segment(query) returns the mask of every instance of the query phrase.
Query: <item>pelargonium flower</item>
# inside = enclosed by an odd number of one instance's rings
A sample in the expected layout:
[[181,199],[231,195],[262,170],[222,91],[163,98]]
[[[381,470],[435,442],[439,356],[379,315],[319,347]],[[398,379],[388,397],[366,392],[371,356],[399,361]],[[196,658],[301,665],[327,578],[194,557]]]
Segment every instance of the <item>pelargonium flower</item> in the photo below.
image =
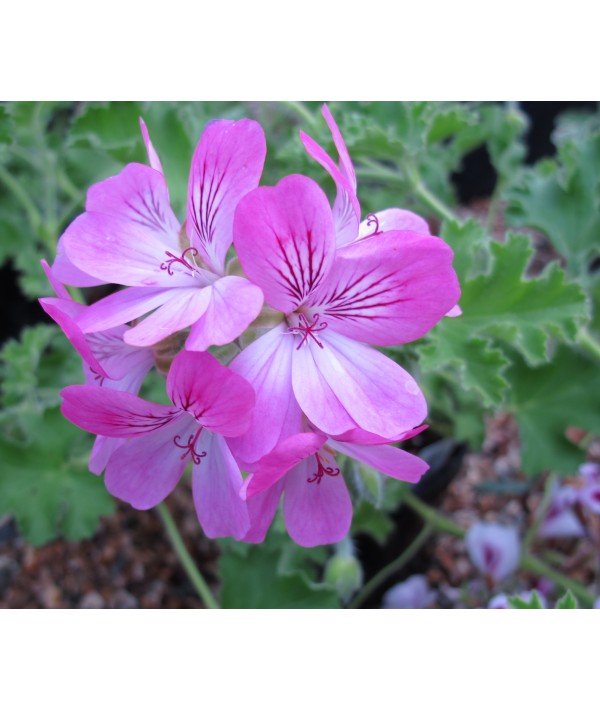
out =
[[585,531],[574,510],[574,507],[577,503],[579,496],[577,490],[570,486],[561,486],[557,484],[552,493],[548,510],[539,529],[539,536],[544,537],[579,537],[584,535]]
[[301,412],[320,430],[333,436],[358,428],[391,441],[421,423],[426,414],[426,403],[414,379],[390,358],[364,344],[386,346],[409,342],[426,334],[458,300],[459,285],[452,264],[452,250],[439,239],[410,232],[384,232],[375,240],[360,240],[337,251],[333,215],[326,196],[315,182],[299,174],[285,177],[277,186],[258,188],[239,201],[234,223],[234,241],[245,275],[263,290],[266,303],[279,314],[280,323],[243,350],[230,366],[253,385],[258,401],[248,433],[232,444],[243,462],[255,462],[275,447],[279,440],[301,431]]
[[492,582],[497,583],[511,575],[518,567],[520,556],[520,545],[518,533],[515,528],[492,523],[486,523],[478,522],[469,528],[465,538],[468,553],[471,560],[478,570]]
[[[39,303],[47,314],[57,323],[73,346],[81,356],[86,384],[137,394],[146,375],[154,365],[154,355],[151,349],[134,347],[126,344],[123,337],[130,327],[122,325],[94,334],[84,334],[78,324],[77,319],[88,307],[74,301],[65,287],[54,276],[46,261],[42,259],[42,265],[48,279],[56,294],[56,298],[50,297],[39,299]],[[99,474],[103,471],[109,458],[122,441],[114,438],[109,438],[98,435],[95,440],[90,460],[90,471]]]
[[423,609],[432,606],[436,600],[436,593],[431,589],[425,576],[416,574],[411,576],[404,581],[393,586],[384,595],[382,601],[382,608],[387,609]]
[[139,509],[149,509],[161,502],[175,488],[188,462],[193,464],[192,483],[194,500],[200,523],[208,537],[231,536],[239,540],[244,537],[250,525],[247,509],[239,494],[243,481],[239,468],[227,445],[226,437],[239,435],[247,428],[254,401],[253,389],[241,377],[222,365],[209,353],[183,351],[173,361],[167,379],[167,392],[173,404],[169,406],[149,402],[129,393],[84,385],[69,386],[62,391],[64,416],[82,429],[108,437],[121,438],[126,441],[111,456],[106,467],[105,482],[110,493]]
[[[416,483],[427,470],[429,466],[416,456],[390,445],[380,438],[357,430],[331,437],[319,432],[306,432],[294,435],[282,441],[256,464],[250,476],[245,480],[242,492],[248,502],[251,521],[251,527],[244,541],[261,543],[273,518],[281,496],[283,493],[283,516],[289,536],[301,546],[309,547],[339,542],[349,533],[352,516],[352,503],[343,477],[335,459],[336,451],[351,457],[395,479]],[[420,429],[408,432],[401,439],[407,439],[415,435]]]
[[56,277],[68,284],[88,286],[89,279],[115,283],[128,287],[95,303],[78,318],[79,326],[87,333],[102,331],[151,314],[124,334],[129,345],[144,346],[155,344],[168,336],[191,326],[186,348],[203,351],[211,345],[226,345],[240,335],[259,314],[263,302],[261,290],[240,276],[226,274],[226,255],[231,244],[234,211],[240,198],[259,184],[266,152],[264,133],[258,123],[244,119],[236,122],[224,120],[211,122],[205,129],[193,156],[189,181],[186,224],[183,232],[169,204],[168,191],[158,158],[143,127],[152,167],[131,163],[118,175],[94,185],[88,192],[85,212],[71,224],[60,240],[59,257],[53,267]]

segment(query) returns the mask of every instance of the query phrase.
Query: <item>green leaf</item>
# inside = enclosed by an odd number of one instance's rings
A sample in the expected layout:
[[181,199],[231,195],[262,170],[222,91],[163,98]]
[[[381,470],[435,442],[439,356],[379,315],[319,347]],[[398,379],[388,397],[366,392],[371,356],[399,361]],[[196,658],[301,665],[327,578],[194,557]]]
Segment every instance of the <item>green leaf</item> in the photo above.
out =
[[537,592],[533,591],[529,602],[517,596],[509,597],[509,604],[512,609],[544,609],[542,602]]
[[568,591],[557,601],[556,605],[556,609],[578,609],[578,604],[576,598],[570,590],[566,590]]
[[542,161],[532,168],[524,170],[516,184],[508,193],[509,202],[507,214],[513,223],[530,226],[544,232],[550,239],[556,250],[566,258],[569,272],[575,275],[586,275],[591,258],[600,253],[600,131],[596,130],[586,135],[566,134],[559,148],[559,159]]
[[[551,337],[570,342],[575,339],[579,325],[589,316],[584,293],[578,285],[566,282],[562,271],[556,263],[550,264],[539,277],[529,278],[525,275],[533,252],[529,239],[521,235],[509,234],[505,243],[492,242],[490,246],[491,265],[488,272],[463,281],[460,303],[464,315],[454,319],[444,319],[432,332],[429,344],[421,348],[421,367],[426,371],[435,371],[453,363],[457,368],[463,385],[480,393],[486,404],[501,404],[507,385],[504,371],[509,362],[504,352],[504,346],[517,349],[531,365],[547,362],[550,356],[548,348]],[[474,266],[467,258],[459,263],[464,273]]]
[[70,540],[78,540],[93,535],[98,525],[98,517],[113,514],[115,502],[105,489],[102,479],[86,472],[86,464],[91,448],[91,437],[65,420],[58,409],[45,411],[35,422],[30,433],[30,441],[26,443],[12,441],[0,435],[0,514],[13,514],[24,537],[33,545],[40,546],[61,535]]
[[317,588],[310,586],[301,574],[281,574],[278,568],[280,553],[266,547],[248,547],[245,556],[233,550],[223,553],[219,561],[219,567],[222,584],[221,593],[221,604],[223,608],[243,609],[338,608],[339,604],[335,593],[325,587]]
[[522,469],[529,474],[537,474],[546,469],[562,474],[572,473],[584,460],[586,453],[566,438],[567,427],[577,427],[595,433],[600,433],[600,370],[595,362],[566,347],[559,347],[556,352],[551,364],[536,368],[531,368],[515,354],[514,362],[507,374],[511,384],[511,408],[515,413],[520,429]]

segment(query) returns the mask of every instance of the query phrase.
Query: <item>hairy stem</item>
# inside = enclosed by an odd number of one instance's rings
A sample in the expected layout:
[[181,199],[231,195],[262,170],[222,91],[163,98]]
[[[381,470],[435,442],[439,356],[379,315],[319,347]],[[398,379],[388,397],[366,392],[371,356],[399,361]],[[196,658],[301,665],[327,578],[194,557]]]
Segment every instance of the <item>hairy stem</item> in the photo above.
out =
[[390,577],[403,568],[406,564],[410,562],[427,541],[435,529],[430,523],[426,523],[420,533],[404,551],[400,555],[400,556],[382,569],[366,583],[360,591],[347,607],[351,609],[359,608],[368,597]]
[[193,560],[186,547],[173,518],[166,505],[162,503],[157,506],[157,510],[162,520],[174,550],[178,557],[190,580],[207,608],[212,609],[219,609],[219,605],[213,595],[209,587]]

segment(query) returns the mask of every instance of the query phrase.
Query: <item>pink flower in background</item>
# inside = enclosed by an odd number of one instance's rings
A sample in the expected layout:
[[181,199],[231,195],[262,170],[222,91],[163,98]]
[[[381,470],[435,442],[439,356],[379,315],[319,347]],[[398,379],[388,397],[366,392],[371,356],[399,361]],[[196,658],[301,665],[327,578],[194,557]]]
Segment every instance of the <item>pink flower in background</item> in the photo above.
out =
[[479,522],[470,527],[465,538],[466,547],[471,560],[475,567],[493,583],[497,583],[511,575],[517,569],[520,558],[520,543],[518,534],[515,528],[492,523],[485,523]]
[[[125,343],[123,336],[130,328],[126,326],[119,326],[106,331],[92,334],[84,334],[78,324],[76,319],[89,308],[74,301],[62,283],[57,281],[44,259],[42,265],[56,294],[56,298],[43,298],[38,300],[43,309],[59,326],[81,357],[86,382],[91,385],[137,394],[145,377],[154,365],[154,356],[152,350],[145,348],[136,348]],[[122,441],[98,435],[95,441],[90,460],[90,471],[98,475],[103,471],[109,458]]]
[[[273,518],[282,494],[284,519],[289,535],[298,544],[307,547],[339,542],[348,534],[352,517],[352,503],[343,477],[335,459],[336,451],[353,458],[395,479],[416,483],[427,470],[429,466],[418,457],[390,445],[380,438],[368,435],[358,429],[329,439],[324,433],[307,432],[294,435],[284,440],[274,449],[260,460],[244,483],[242,492],[248,503],[251,520],[251,527],[245,540],[249,542],[262,542]],[[407,439],[417,434],[419,430],[407,432],[402,439]]]
[[551,498],[550,505],[543,522],[539,529],[539,535],[544,538],[549,537],[580,537],[584,535],[585,531],[574,510],[579,497],[577,490],[570,486],[561,486],[557,484],[554,488]]
[[231,243],[234,212],[239,199],[259,184],[267,148],[263,132],[256,122],[244,119],[240,121],[215,121],[206,126],[193,157],[188,192],[187,217],[184,234],[170,206],[167,188],[158,157],[142,124],[142,129],[153,168],[133,163],[126,166],[120,174],[94,185],[88,192],[85,212],[72,223],[60,240],[59,256],[53,267],[55,276],[65,283],[76,285],[110,282],[129,287],[95,303],[76,320],[85,333],[105,331],[153,312],[124,335],[126,343],[138,346],[153,345],[170,335],[192,326],[185,346],[192,350],[204,350],[211,345],[225,345],[241,334],[257,316],[262,306],[262,295],[259,289],[240,276],[227,275],[225,260]]
[[161,502],[175,488],[189,460],[193,465],[192,481],[194,501],[200,522],[208,537],[229,536],[240,539],[246,535],[250,524],[246,505],[238,494],[243,482],[239,468],[229,449],[225,437],[239,435],[247,427],[254,402],[254,392],[242,378],[223,366],[211,354],[183,351],[173,360],[167,380],[167,392],[173,404],[169,406],[151,403],[129,393],[84,385],[69,386],[62,391],[64,416],[83,429],[107,437],[121,438],[126,441],[111,456],[106,467],[105,484],[112,494],[139,509],[149,509]]
[[230,366],[252,384],[257,394],[257,406],[248,433],[233,443],[237,455],[246,463],[254,463],[275,447],[281,439],[301,431],[301,412],[320,430],[334,436],[358,428],[391,441],[421,423],[426,414],[426,403],[414,379],[393,361],[364,343],[383,346],[409,342],[426,334],[456,302],[460,290],[452,265],[452,251],[439,239],[414,233],[385,232],[376,241],[362,240],[336,251],[334,220],[326,196],[315,182],[299,174],[285,177],[276,187],[256,189],[239,202],[234,224],[234,242],[246,276],[263,290],[266,303],[281,314],[281,323],[246,348]]
[[404,581],[390,588],[384,595],[382,601],[382,608],[387,609],[422,609],[430,607],[436,602],[436,594],[430,587],[424,575],[412,575]]

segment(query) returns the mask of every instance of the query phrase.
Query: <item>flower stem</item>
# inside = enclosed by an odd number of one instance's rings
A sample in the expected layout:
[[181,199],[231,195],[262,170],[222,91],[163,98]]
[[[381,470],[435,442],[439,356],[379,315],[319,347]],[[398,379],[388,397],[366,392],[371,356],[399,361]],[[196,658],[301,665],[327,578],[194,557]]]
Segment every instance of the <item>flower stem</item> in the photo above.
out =
[[418,552],[430,537],[434,530],[434,526],[427,522],[418,535],[406,549],[401,553],[399,557],[383,568],[367,582],[348,606],[349,609],[359,608],[372,593],[391,576],[402,569]]
[[42,218],[39,211],[27,192],[17,180],[0,164],[0,180],[11,193],[25,211],[29,219],[31,225],[34,231],[39,233],[42,223]]
[[208,585],[193,560],[186,547],[173,518],[166,505],[162,503],[157,506],[157,510],[162,520],[173,547],[178,557],[190,580],[207,608],[214,609],[219,609],[219,605],[212,594]]
[[[592,607],[594,603],[594,596],[581,584],[555,570],[538,558],[525,550],[521,557],[520,564],[521,569],[547,578],[566,589],[570,589],[573,594],[578,597],[581,603],[586,607]],[[441,514],[407,490],[404,495],[402,501],[417,513],[436,530],[440,532],[445,532],[463,539],[466,531],[442,514]]]

